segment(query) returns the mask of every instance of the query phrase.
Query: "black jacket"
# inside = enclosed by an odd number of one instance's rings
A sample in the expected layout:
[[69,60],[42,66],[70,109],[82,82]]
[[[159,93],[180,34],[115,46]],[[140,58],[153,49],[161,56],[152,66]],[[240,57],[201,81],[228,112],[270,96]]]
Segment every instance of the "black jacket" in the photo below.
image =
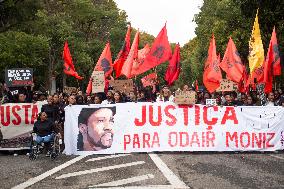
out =
[[33,128],[33,132],[37,133],[38,135],[42,137],[45,136],[52,134],[52,133],[54,130],[54,126],[53,122],[52,122],[48,120],[41,122],[43,121],[37,120],[39,121],[36,121]]

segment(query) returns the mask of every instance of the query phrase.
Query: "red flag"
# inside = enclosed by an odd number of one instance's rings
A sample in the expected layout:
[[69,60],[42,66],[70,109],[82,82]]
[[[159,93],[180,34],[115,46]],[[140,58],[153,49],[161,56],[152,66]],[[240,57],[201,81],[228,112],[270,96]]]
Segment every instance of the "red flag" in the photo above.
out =
[[245,87],[249,88],[250,87],[253,89],[251,90],[256,90],[257,83],[255,82],[255,78],[252,77],[252,75],[249,75],[247,81],[245,85]]
[[75,68],[73,64],[72,57],[68,46],[68,42],[66,41],[64,45],[63,55],[64,63],[66,63],[71,69],[75,70]]
[[268,93],[272,92],[273,84],[273,79],[272,82],[266,82],[265,85],[264,89],[264,93],[268,94]]
[[243,69],[243,65],[240,57],[236,47],[232,39],[230,38],[225,52],[224,57],[220,65],[220,66],[227,74],[227,78],[237,83],[239,83],[241,80],[242,79],[244,70]]
[[151,86],[156,82],[157,78],[157,73],[153,72],[155,73],[152,73],[142,78],[141,81],[143,85],[143,87]]
[[82,78],[84,77],[79,76],[77,72],[76,73],[74,65],[72,59],[72,58],[68,45],[67,40],[64,45],[63,55],[64,63],[64,73],[67,75],[69,75],[74,77],[80,80],[84,79]]
[[220,85],[220,82],[222,78],[221,71],[219,66],[219,62],[216,53],[216,47],[215,42],[214,35],[212,35],[212,40],[211,40],[208,52],[208,56],[206,61],[205,64],[203,78],[203,82],[205,86],[210,93],[214,92]]
[[72,69],[71,68],[67,63],[64,63],[64,70],[63,70],[66,75],[69,75],[74,77],[79,80],[82,80],[84,78],[80,76],[79,76],[77,72]]
[[118,54],[117,58],[114,63],[113,66],[116,72],[116,78],[118,78],[121,74],[121,70],[125,61],[126,60],[130,50],[130,38],[131,30],[131,26],[129,26],[125,37],[124,43],[119,53]]
[[144,61],[146,56],[147,56],[150,51],[150,48],[148,44],[146,44],[143,49],[138,50],[138,58],[134,60],[131,74],[133,76],[137,75],[135,74],[135,70],[138,69],[141,64],[143,64]]
[[238,84],[238,88],[241,93],[247,93],[249,88],[249,84],[250,84],[249,82],[248,73],[247,73],[245,65],[243,65],[243,72],[241,80]]
[[138,61],[146,58],[146,57],[150,51],[150,47],[147,43],[142,50],[141,48],[138,52]]
[[125,75],[127,78],[131,78],[132,76],[132,72],[131,74],[132,70],[134,61],[138,58],[138,54],[139,38],[139,29],[136,33],[134,40],[131,47],[130,51],[126,60],[124,63],[123,68],[122,66],[121,74]]
[[[113,69],[110,47],[110,45],[111,44],[107,43],[96,65],[93,71],[104,71],[105,78],[109,76],[111,73]],[[86,91],[87,94],[90,94],[92,91],[92,79],[90,78]]]
[[[272,92],[273,80],[273,76],[275,72],[274,67],[275,66],[277,75],[278,74],[281,73],[281,68],[280,61],[279,56],[278,48],[275,30],[275,28],[274,28],[270,42],[266,58],[264,63],[263,64],[264,79],[265,87],[264,92],[267,93]],[[280,71],[275,64],[277,62],[280,62],[278,63],[280,67]],[[275,52],[276,50],[277,52]]]
[[108,42],[105,47],[96,65],[94,69],[94,71],[104,71],[105,77],[107,77],[111,74],[113,69],[111,53],[110,47],[110,43]]
[[167,81],[168,85],[171,85],[176,79],[177,81],[180,71],[181,67],[180,62],[180,48],[179,44],[176,44],[176,45],[173,56],[169,62],[168,68],[167,68],[165,76],[165,80]]
[[272,62],[273,68],[273,74],[274,76],[281,75],[281,67],[280,60],[279,49],[277,41],[275,27],[274,27],[272,35],[271,40],[270,42],[273,50],[273,64]]
[[143,73],[156,66],[170,59],[171,57],[171,48],[168,40],[167,33],[166,25],[165,25],[160,32],[156,38],[152,45],[152,47],[149,53],[142,64],[137,68],[138,69],[133,70],[133,74],[137,75]]
[[264,92],[267,93],[272,92],[273,78],[273,50],[271,44],[272,43],[270,43],[266,58],[266,59],[263,65],[263,70],[264,80],[263,80],[265,84],[265,87]]
[[89,95],[92,91],[92,80],[90,79],[86,90],[86,94]]

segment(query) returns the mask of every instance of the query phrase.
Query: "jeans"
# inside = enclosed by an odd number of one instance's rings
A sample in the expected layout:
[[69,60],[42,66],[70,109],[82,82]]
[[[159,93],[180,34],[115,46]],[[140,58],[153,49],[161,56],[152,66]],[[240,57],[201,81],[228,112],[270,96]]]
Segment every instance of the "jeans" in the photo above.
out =
[[49,134],[51,135],[47,135],[43,137],[40,137],[38,134],[35,141],[39,144],[43,143],[41,142],[47,143],[53,140],[54,136],[54,134]]
[[[48,135],[41,137],[38,135],[36,135],[36,137],[35,141],[37,144],[41,144],[42,142],[45,143],[45,147],[47,151],[48,151],[52,150],[49,148],[51,147],[50,143],[53,139],[54,138],[54,134],[49,134],[51,135]],[[32,152],[32,143],[30,149]]]

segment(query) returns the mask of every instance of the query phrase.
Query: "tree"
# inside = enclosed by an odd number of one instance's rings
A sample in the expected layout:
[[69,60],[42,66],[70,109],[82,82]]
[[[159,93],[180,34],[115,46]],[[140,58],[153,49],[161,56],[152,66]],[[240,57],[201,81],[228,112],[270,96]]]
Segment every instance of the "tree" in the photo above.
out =
[[197,38],[195,37],[187,43],[181,48],[181,62],[182,70],[179,79],[175,84],[176,88],[181,88],[184,84],[191,85],[193,81],[197,78],[198,78],[198,74],[201,71],[199,65],[192,59],[194,58],[193,53],[195,52],[194,50],[197,46]]
[[[127,24],[126,20],[127,16],[125,12],[118,9],[113,0],[69,0],[65,1],[41,0],[35,0],[17,1],[7,0],[0,3],[1,27],[0,32],[2,32],[19,31],[32,37],[42,36],[46,43],[38,49],[47,47],[47,51],[41,57],[44,66],[42,70],[45,74],[48,69],[48,74],[40,75],[42,83],[46,83],[46,87],[50,89],[52,77],[56,77],[57,83],[62,84],[62,67],[63,63],[62,59],[63,43],[68,40],[76,69],[80,75],[86,78],[81,84],[82,87],[86,86],[89,77],[101,53],[106,42],[110,41],[112,49],[113,58],[115,58],[117,53],[120,49],[127,28]],[[12,56],[5,60],[5,67],[15,66],[11,63],[18,61],[23,65],[28,55],[24,54],[21,58],[16,59]],[[77,82],[73,78],[67,77],[68,85],[77,86]],[[26,40],[26,45],[29,49],[33,44],[29,40]],[[2,44],[11,43],[7,38],[3,38]],[[39,62],[32,62],[29,66],[36,67]],[[6,54],[0,48],[0,55]],[[1,68],[0,72],[3,72],[3,68]]]
[[1,80],[4,81],[5,69],[10,68],[30,67],[34,69],[35,77],[35,81],[39,82],[43,82],[43,78],[48,76],[45,72],[47,66],[46,61],[48,53],[49,46],[49,42],[47,38],[43,36],[36,36],[24,33],[25,32],[8,31],[0,33],[0,60]]
[[259,7],[259,19],[262,38],[265,50],[267,49],[274,24],[276,26],[280,48],[280,52],[283,51],[283,39],[284,41],[283,32],[284,28],[283,23],[283,15],[281,10],[283,10],[284,6],[283,2],[279,0],[275,1],[266,1],[254,0],[250,1],[246,0],[245,1],[237,0],[204,0],[204,4],[201,8],[201,12],[196,15],[194,20],[197,24],[197,28],[195,29],[196,37],[196,45],[191,55],[192,64],[197,65],[200,69],[197,73],[199,83],[202,83],[202,78],[204,63],[207,56],[207,51],[211,35],[214,33],[216,39],[217,51],[223,56],[229,37],[233,39],[241,56],[243,62],[247,65],[248,61],[247,58],[249,50],[248,43],[257,9]]

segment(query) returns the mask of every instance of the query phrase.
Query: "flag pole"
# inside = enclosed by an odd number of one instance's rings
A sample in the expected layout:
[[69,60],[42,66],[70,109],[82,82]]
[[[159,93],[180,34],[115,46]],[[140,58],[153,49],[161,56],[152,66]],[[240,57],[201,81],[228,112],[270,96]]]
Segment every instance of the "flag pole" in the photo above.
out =
[[135,89],[137,92],[137,85],[138,87],[137,81],[137,77],[136,74],[134,78],[135,82]]
[[154,72],[156,72],[157,68],[157,67],[158,66],[154,67]]
[[251,72],[249,76],[250,78],[249,89],[250,93],[252,91],[252,87],[251,84],[253,83],[254,85],[254,79],[252,83],[251,80],[252,82],[252,77]]
[[274,84],[274,90],[277,90],[277,83],[275,77],[276,76],[273,76]]
[[80,89],[80,85],[78,79],[76,79],[77,83],[78,89]]

